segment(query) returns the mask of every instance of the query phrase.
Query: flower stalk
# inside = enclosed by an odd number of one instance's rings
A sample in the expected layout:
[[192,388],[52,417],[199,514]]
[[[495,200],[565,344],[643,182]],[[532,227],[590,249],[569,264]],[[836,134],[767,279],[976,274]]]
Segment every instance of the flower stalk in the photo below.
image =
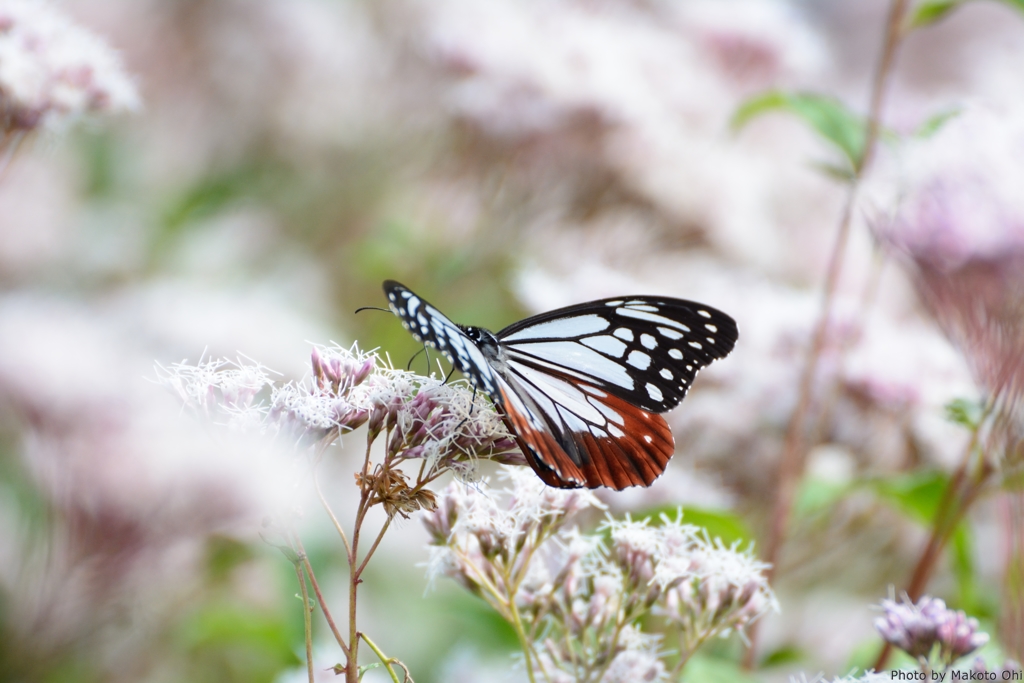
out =
[[[809,415],[819,366],[829,332],[836,293],[848,245],[854,211],[858,203],[862,181],[874,155],[878,140],[885,97],[892,76],[896,53],[905,33],[904,23],[909,4],[908,0],[892,0],[887,17],[883,47],[872,85],[863,146],[859,158],[855,160],[827,269],[823,288],[821,310],[813,330],[798,388],[797,401],[787,428],[777,476],[776,498],[770,522],[765,558],[769,566],[769,580],[777,569],[782,546],[785,541],[796,492],[804,470],[806,454],[812,445],[807,443],[807,434],[817,431],[809,427]],[[752,668],[756,654],[756,626],[751,633],[745,665]]]
[[[294,564],[307,607],[309,603],[306,575],[313,587],[319,606],[346,660],[335,669],[345,675],[346,683],[358,683],[361,671],[358,660],[360,639],[375,652],[396,683],[395,663],[405,671],[405,681],[413,680],[402,662],[385,656],[367,635],[359,630],[357,621],[359,588],[365,571],[396,515],[407,518],[416,510],[434,511],[437,501],[427,485],[450,471],[465,479],[474,477],[474,463],[480,458],[496,458],[507,463],[523,461],[501,421],[485,401],[461,383],[450,384],[383,366],[375,355],[337,347],[313,349],[311,379],[276,386],[264,367],[246,362],[210,361],[194,366],[180,364],[158,370],[159,380],[173,390],[194,413],[235,430],[257,428],[272,438],[307,453],[317,497],[345,547],[348,570],[348,633],[346,639],[330,611],[297,532],[285,533],[283,542],[274,542]],[[354,481],[359,493],[353,529],[347,532],[329,504],[317,475],[317,467],[343,435],[365,426],[367,433],[366,449]],[[379,504],[387,515],[365,552],[361,552],[368,512]],[[312,673],[311,620],[305,613],[307,666]],[[376,463],[374,443],[384,442],[383,457]],[[418,464],[412,479],[403,464]],[[267,406],[258,399],[270,393]]]

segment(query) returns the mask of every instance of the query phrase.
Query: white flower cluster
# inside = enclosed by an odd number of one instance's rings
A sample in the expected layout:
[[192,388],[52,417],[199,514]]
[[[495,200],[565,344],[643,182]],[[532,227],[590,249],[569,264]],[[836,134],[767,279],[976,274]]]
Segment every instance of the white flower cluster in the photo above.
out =
[[503,462],[520,463],[522,458],[511,452],[516,448],[499,417],[481,394],[475,394],[462,382],[449,383],[384,366],[377,354],[360,351],[355,345],[347,349],[337,346],[313,348],[311,378],[275,386],[269,370],[254,362],[210,360],[194,365],[183,363],[157,368],[157,381],[171,388],[186,405],[209,418],[235,428],[257,427],[271,434],[281,434],[296,442],[311,443],[334,438],[368,423],[370,442],[386,431],[388,463],[417,458],[425,458],[429,470],[451,469],[468,478],[474,458],[499,456]]
[[681,634],[679,656],[684,662],[707,638],[739,631],[778,604],[764,577],[765,566],[750,555],[711,541],[696,527],[663,516],[658,525],[628,519],[607,521],[597,534],[584,535],[566,525],[575,513],[604,506],[589,492],[556,490],[545,486],[530,472],[512,471],[503,502],[490,492],[453,482],[437,499],[437,508],[423,516],[431,538],[429,576],[447,575],[488,602],[519,631],[526,648],[528,662],[537,664],[549,680],[652,681],[665,679],[667,669],[659,654],[660,635],[641,632],[638,619],[649,612],[660,615]]
[[134,85],[123,69],[119,56],[97,37],[74,23],[49,4],[36,0],[0,0],[0,132],[27,131],[42,126],[53,127],[86,113],[109,113],[134,110],[139,107],[139,97]]

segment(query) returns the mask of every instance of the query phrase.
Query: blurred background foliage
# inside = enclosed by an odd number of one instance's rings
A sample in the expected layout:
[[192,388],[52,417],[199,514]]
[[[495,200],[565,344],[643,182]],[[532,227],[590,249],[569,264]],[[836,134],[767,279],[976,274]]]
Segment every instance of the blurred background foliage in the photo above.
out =
[[[486,2],[384,0],[67,0],[58,7],[118,49],[142,96],[140,112],[35,136],[18,149],[0,183],[0,681],[304,681],[301,601],[291,564],[259,539],[260,519],[279,502],[272,473],[254,472],[242,452],[221,465],[218,444],[195,446],[173,405],[149,382],[153,363],[243,354],[293,378],[305,373],[310,341],[377,347],[401,368],[419,348],[390,315],[355,308],[383,304],[380,281],[391,277],[412,286],[457,321],[498,329],[531,313],[601,296],[654,292],[706,301],[738,318],[742,335],[735,356],[709,370],[672,420],[679,454],[654,488],[604,496],[613,513],[684,515],[728,543],[764,543],[778,456],[850,166],[888,7],[884,0],[726,0]],[[922,306],[907,275],[878,249],[871,222],[890,208],[879,200],[861,205],[836,307],[839,333],[822,364],[820,423],[776,584],[784,611],[764,623],[760,671],[741,674],[739,642],[716,643],[687,669],[691,681],[785,681],[795,671],[838,673],[869,664],[878,645],[867,606],[905,582],[968,433],[963,410],[945,419],[946,403],[980,398],[979,381]],[[390,531],[366,578],[361,626],[423,683],[514,680],[515,637],[502,620],[450,582],[425,587],[425,536],[414,519]],[[1012,3],[971,2],[948,14],[906,40],[885,118],[895,140],[958,108],[995,100],[1001,120],[1021,120],[1024,25]],[[932,589],[997,633],[991,652],[1024,655],[1024,624],[1007,621],[1008,557],[1024,548],[1016,506],[997,496],[959,526]],[[344,612],[343,550],[316,505],[308,504],[304,541],[336,613]],[[325,475],[338,514],[349,514],[359,435],[348,438]],[[340,660],[322,620],[315,623],[318,681]],[[879,161],[879,185],[891,190],[905,157]],[[954,163],[975,150],[950,149]]]

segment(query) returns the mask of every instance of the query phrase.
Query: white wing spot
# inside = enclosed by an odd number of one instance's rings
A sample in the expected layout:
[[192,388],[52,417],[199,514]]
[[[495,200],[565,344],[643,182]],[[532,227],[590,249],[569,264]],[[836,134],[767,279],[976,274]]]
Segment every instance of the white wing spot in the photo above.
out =
[[674,348],[669,350],[669,355],[674,359],[679,360],[683,358],[683,353],[679,350]]
[[584,384],[580,384],[579,388],[588,393],[592,395],[600,398],[607,397],[607,393],[595,387]]
[[622,415],[607,405],[599,401],[591,401],[587,400],[602,414],[606,417],[608,421],[623,425],[625,421]]
[[408,299],[412,296],[412,292],[411,292],[407,290],[402,292],[401,291],[401,296],[406,299]]
[[655,385],[651,383],[647,383],[645,387],[649,395],[653,400],[658,401],[663,401],[663,395],[660,389]]
[[393,292],[389,292],[388,295],[389,299],[393,301],[395,301],[396,297],[396,294]]
[[621,438],[621,437],[625,436],[625,432],[624,432],[616,426],[612,424],[608,424],[608,430],[611,435],[617,438]]
[[415,314],[420,305],[420,300],[416,297],[409,297],[407,304],[407,309],[410,316]]
[[712,317],[710,313],[708,311],[704,310],[698,310],[697,313],[701,316],[709,319]]
[[652,441],[652,437],[649,435],[645,434],[643,437],[643,438],[647,443],[651,443]]
[[608,306],[618,306],[624,303],[623,302],[622,300],[613,300],[615,301],[610,301],[606,302],[607,307]]
[[586,346],[611,356],[622,358],[627,348],[626,344],[612,336],[605,335],[584,338],[579,341]]
[[651,360],[650,356],[638,350],[635,350],[630,352],[626,362],[630,365],[641,370],[645,370],[650,366]]
[[653,313],[658,313],[659,309],[656,307],[639,303],[630,302],[626,305],[632,310],[645,311]]
[[663,368],[659,374],[664,378],[668,380],[673,379],[673,375],[671,371],[667,368]]
[[714,324],[707,323],[706,325],[705,323],[705,328],[714,333],[716,333],[718,330],[717,326],[713,325]]
[[527,342],[531,340],[550,338],[564,338],[575,337],[600,332],[609,327],[611,323],[604,317],[594,314],[565,317],[529,326],[502,338],[502,342]]
[[687,371],[692,371],[692,365],[687,364],[686,367]]
[[653,349],[657,347],[657,341],[652,335],[644,333],[645,334],[641,334],[640,340],[642,345],[646,348]]
[[696,349],[702,349],[702,345],[699,342],[691,341],[690,340],[689,345],[692,347]]
[[613,334],[617,337],[626,341],[634,341],[634,336],[633,331],[628,328],[617,328]]
[[667,337],[671,339],[676,340],[680,339],[683,335],[679,332],[675,330],[669,328],[663,327],[657,327],[657,331],[663,336]]
[[556,370],[573,374],[585,373],[590,376],[629,390],[633,389],[635,385],[626,368],[619,362],[614,361],[579,343],[572,341],[547,341],[508,345],[514,354],[528,355],[546,362]]
[[714,338],[709,336],[710,337],[706,337],[707,341],[714,346],[715,342]]

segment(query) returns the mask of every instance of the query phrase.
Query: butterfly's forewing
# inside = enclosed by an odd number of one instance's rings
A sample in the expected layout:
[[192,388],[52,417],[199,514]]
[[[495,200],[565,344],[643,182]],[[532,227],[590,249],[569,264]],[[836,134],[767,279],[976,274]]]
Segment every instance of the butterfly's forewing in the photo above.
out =
[[556,310],[518,322],[500,331],[497,336],[508,352],[510,361],[542,371],[554,368],[564,368],[604,390],[646,410],[660,413],[674,408],[684,397],[699,370],[732,350],[738,335],[735,321],[729,316],[703,304],[664,297],[632,297],[602,300]]
[[470,380],[473,385],[483,390],[497,402],[499,394],[495,375],[482,352],[464,333],[458,326],[430,304],[398,282],[389,280],[384,282],[383,287],[391,308],[414,338],[441,351],[452,364]]

